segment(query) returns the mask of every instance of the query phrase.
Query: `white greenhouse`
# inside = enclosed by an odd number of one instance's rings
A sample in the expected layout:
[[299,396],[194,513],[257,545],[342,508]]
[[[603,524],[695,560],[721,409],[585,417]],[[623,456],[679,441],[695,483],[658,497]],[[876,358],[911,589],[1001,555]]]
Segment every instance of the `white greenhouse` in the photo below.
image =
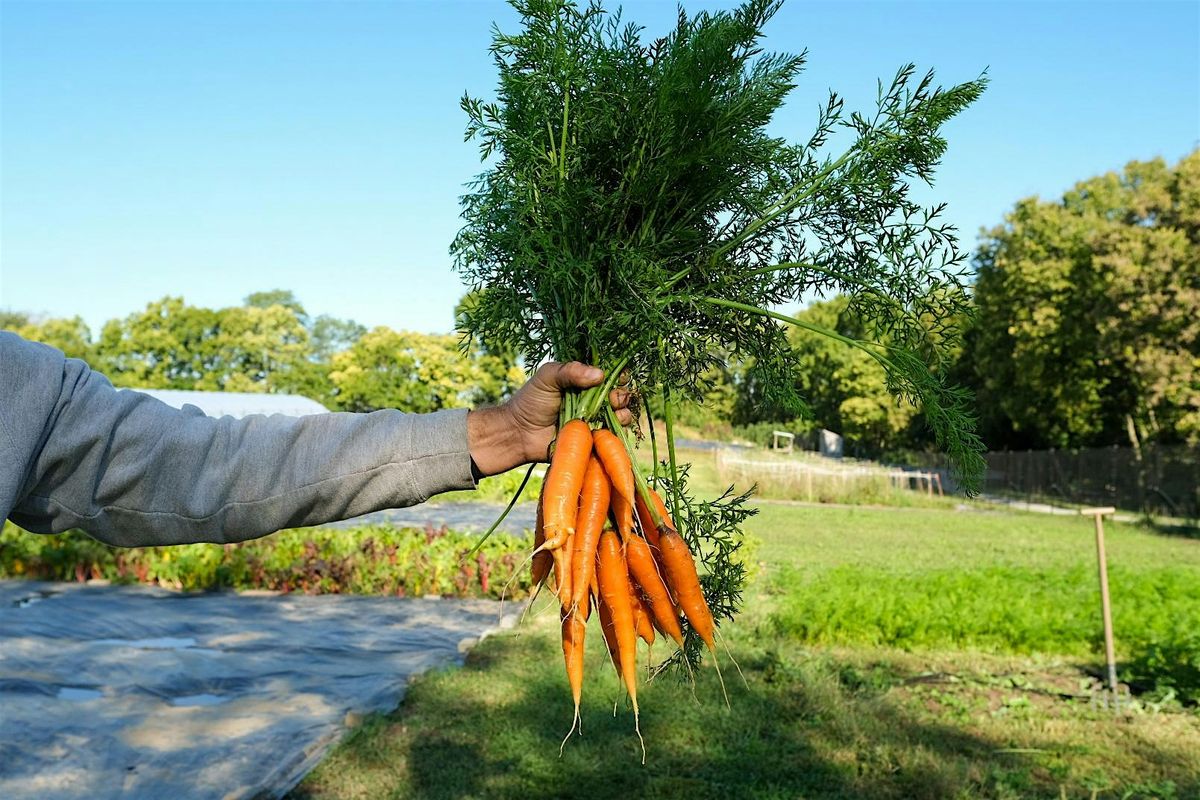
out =
[[239,418],[257,414],[270,415],[304,416],[313,414],[328,413],[328,409],[316,401],[299,395],[208,391],[170,390],[147,389],[126,391],[138,391],[156,398],[172,407],[182,408],[186,405],[195,406],[207,415],[213,417],[230,416]]

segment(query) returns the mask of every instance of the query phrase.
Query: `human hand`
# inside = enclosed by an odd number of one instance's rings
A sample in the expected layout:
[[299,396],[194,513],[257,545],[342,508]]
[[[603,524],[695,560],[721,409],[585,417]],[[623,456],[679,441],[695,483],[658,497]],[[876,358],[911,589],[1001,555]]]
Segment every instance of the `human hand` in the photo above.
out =
[[[603,370],[577,362],[562,363],[552,362],[543,365],[508,401],[500,406],[472,411],[468,415],[468,444],[475,466],[485,475],[497,474],[526,463],[548,460],[550,445],[554,438],[563,392],[569,389],[581,390],[600,385],[604,380]],[[634,420],[628,408],[631,392],[617,387],[610,392],[609,400],[621,425],[628,425]]]

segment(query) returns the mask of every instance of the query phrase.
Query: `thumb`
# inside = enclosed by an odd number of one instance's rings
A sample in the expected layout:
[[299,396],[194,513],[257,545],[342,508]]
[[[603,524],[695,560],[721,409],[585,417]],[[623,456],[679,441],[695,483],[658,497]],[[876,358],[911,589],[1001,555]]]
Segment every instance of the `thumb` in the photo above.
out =
[[563,390],[575,388],[584,389],[598,385],[603,381],[604,373],[601,369],[576,361],[565,363],[552,362],[542,366],[538,371],[536,376],[549,387]]

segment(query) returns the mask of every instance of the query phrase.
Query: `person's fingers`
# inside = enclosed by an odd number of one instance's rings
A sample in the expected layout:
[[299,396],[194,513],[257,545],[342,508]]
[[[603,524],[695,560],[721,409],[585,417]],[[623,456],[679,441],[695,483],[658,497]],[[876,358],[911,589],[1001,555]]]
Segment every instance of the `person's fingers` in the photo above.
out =
[[573,388],[586,389],[600,384],[604,378],[604,372],[598,368],[587,365],[577,361],[565,363],[552,362],[542,366],[538,371],[537,376],[550,386],[562,390]]
[[632,412],[627,408],[621,408],[616,411],[616,417],[621,426],[626,427],[632,424],[634,420]]
[[623,409],[628,407],[630,400],[632,396],[632,392],[626,389],[616,388],[611,391],[609,397],[610,405],[615,409]]

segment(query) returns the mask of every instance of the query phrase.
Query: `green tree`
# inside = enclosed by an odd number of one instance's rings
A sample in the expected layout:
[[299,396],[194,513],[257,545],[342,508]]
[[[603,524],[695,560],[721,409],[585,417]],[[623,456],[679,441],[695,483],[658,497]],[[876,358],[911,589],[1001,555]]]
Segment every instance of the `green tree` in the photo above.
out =
[[[790,332],[791,343],[798,356],[796,392],[809,404],[815,422],[844,436],[853,451],[866,455],[875,455],[910,443],[910,430],[915,427],[916,409],[911,405],[897,400],[888,387],[886,373],[880,364],[863,351],[797,328]],[[848,298],[842,296],[826,301],[815,303],[796,315],[801,319],[854,339],[887,339],[876,332],[869,329],[853,311]]]
[[323,314],[313,318],[291,290],[276,289],[251,293],[243,301],[244,306],[265,309],[280,307],[291,312],[305,328],[308,334],[307,364],[299,363],[292,365],[285,380],[279,375],[279,386],[288,386],[286,390],[306,396],[328,405],[335,402],[335,389],[329,378],[330,364],[333,354],[347,349],[368,330],[357,322]]
[[14,331],[30,322],[30,317],[27,313],[5,309],[0,309],[0,330],[5,330]]
[[80,359],[91,362],[96,358],[90,330],[81,317],[77,316],[70,318],[36,318],[24,313],[7,311],[0,313],[0,329],[9,330],[28,340],[41,342],[61,350],[67,357]]
[[181,297],[166,297],[121,320],[110,320],[103,328],[97,350],[102,366],[117,385],[132,387],[264,392],[292,392],[307,379],[308,333],[294,311],[281,305],[232,307],[217,310],[188,305]]
[[339,409],[351,411],[368,411],[383,408],[395,408],[410,412],[426,412],[498,402],[525,378],[521,369],[503,359],[487,354],[464,355],[455,336],[412,333],[377,327],[366,333],[347,349],[333,355],[330,375]]
[[1054,203],[1031,198],[1019,201],[1000,226],[986,233],[977,257],[977,322],[969,334],[963,359],[974,376],[988,441],[993,445],[1055,447],[1200,440],[1200,150],[1170,167],[1161,159],[1130,163],[1121,171],[1083,181]]
[[364,326],[352,320],[338,318],[328,315],[320,315],[312,321],[308,327],[310,348],[311,352],[310,357],[313,361],[328,363],[335,353],[348,349],[368,331]]
[[275,306],[280,306],[293,312],[297,318],[307,327],[309,320],[309,316],[302,304],[291,290],[276,289],[254,292],[244,298],[243,306],[266,309]]

